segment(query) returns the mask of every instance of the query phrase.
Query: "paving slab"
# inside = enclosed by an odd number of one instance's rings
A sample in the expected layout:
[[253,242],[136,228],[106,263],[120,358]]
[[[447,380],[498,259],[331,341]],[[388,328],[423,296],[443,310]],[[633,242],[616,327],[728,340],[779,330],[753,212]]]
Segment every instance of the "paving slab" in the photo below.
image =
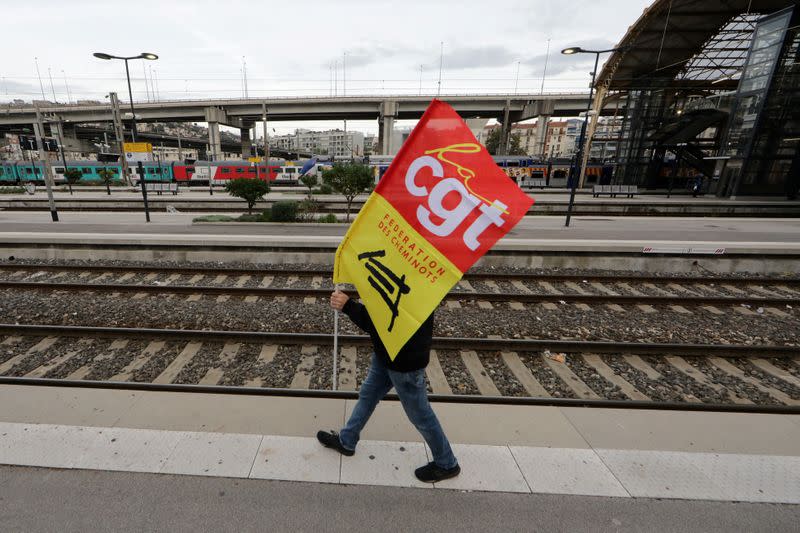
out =
[[74,461],[70,463],[71,468],[140,472],[159,472],[180,439],[184,436],[184,432],[157,430],[119,428],[87,427],[83,430],[93,437],[82,454],[76,456]]
[[788,415],[643,410],[558,408],[593,448],[628,449],[699,452],[740,453],[795,456],[800,455],[800,433],[797,422],[800,416]]
[[165,392],[157,392],[143,397],[134,407],[118,420],[118,424],[127,427],[152,428],[166,428],[190,431],[306,436],[314,435],[319,428],[339,427],[344,409],[344,400],[211,394],[206,395]]
[[696,468],[726,490],[727,498],[734,501],[800,503],[800,457],[791,457],[772,455],[730,454],[705,454],[693,454],[688,458]]
[[[454,443],[497,445],[530,445],[534,446],[588,448],[588,443],[556,407],[532,406],[471,405],[437,402],[432,405],[450,441]],[[409,421],[398,401],[381,401],[362,433],[362,438],[374,440],[397,440],[418,442],[422,440],[419,434]],[[345,417],[349,417],[355,404],[355,400],[347,400]]]
[[502,445],[527,445],[531,446],[589,448],[589,446],[580,434],[556,407],[534,406],[472,405],[468,407],[457,404],[438,403],[433,405],[442,423],[451,442],[473,444]]
[[18,385],[1,385],[0,390],[0,421],[43,423],[86,426],[112,426],[138,401],[142,394],[134,391],[110,391],[98,389],[55,387],[34,387]]
[[496,446],[461,444],[453,444],[452,448],[462,470],[459,476],[435,484],[436,488],[463,490],[495,491],[508,492],[529,493],[530,489],[511,452],[507,446]]
[[340,478],[340,467],[341,455],[335,451],[322,447],[315,438],[304,438],[267,435],[263,439],[259,448],[249,478],[255,478],[313,482],[324,483],[338,483]]
[[46,467],[66,468],[70,467],[78,456],[82,455],[94,438],[93,432],[85,431],[83,427],[48,424],[28,424],[0,422],[0,464],[20,465]]
[[429,461],[425,446],[418,442],[378,441],[361,440],[358,445],[356,455],[349,457],[342,457],[340,483],[411,487],[424,487],[430,486],[417,480],[414,474],[415,469],[424,465]]
[[598,455],[630,494],[635,497],[697,499],[708,500],[729,500],[726,488],[715,482],[708,476],[697,468],[692,460],[693,454],[681,452],[596,449]]
[[625,497],[631,496],[593,450],[586,449],[529,447],[511,446],[510,450],[533,493],[547,493],[581,495]]
[[262,440],[262,436],[245,434],[184,432],[182,437],[177,443],[161,470],[162,473],[231,477],[247,478],[251,470]]

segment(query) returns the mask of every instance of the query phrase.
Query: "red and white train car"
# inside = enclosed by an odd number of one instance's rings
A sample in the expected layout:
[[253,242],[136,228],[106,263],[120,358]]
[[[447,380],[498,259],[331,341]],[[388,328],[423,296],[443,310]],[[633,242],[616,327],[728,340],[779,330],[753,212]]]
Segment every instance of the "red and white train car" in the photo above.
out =
[[[197,161],[192,165],[175,165],[173,169],[175,180],[179,182],[192,183],[208,183],[210,178],[213,185],[224,185],[229,180],[238,178],[267,179],[266,167],[262,164],[257,165],[243,161],[216,161],[212,162],[202,161]],[[269,165],[269,181],[275,182],[281,172],[281,167],[276,165]]]

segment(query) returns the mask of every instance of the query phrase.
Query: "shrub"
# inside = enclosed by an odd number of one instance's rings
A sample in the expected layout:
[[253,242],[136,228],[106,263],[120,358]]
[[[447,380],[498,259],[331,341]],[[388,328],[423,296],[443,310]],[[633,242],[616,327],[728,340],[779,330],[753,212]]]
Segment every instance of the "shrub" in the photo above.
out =
[[274,222],[295,222],[297,218],[298,204],[296,201],[280,201],[273,204],[271,211],[271,220]]
[[229,222],[235,220],[234,218],[226,215],[206,215],[202,216],[193,218],[192,223],[200,222]]
[[268,222],[272,221],[272,212],[271,208],[266,208],[268,209],[263,210],[260,216],[262,222]]
[[318,222],[323,223],[336,223],[339,221],[338,220],[335,214],[331,213],[330,213],[323,216],[318,219]]
[[267,182],[258,179],[244,178],[237,178],[229,181],[225,186],[225,190],[232,196],[244,199],[248,205],[248,214],[252,214],[252,207],[269,192],[269,186]]
[[319,194],[332,194],[333,190],[332,186],[327,183],[323,183],[319,188],[318,190]]
[[308,198],[299,202],[297,220],[303,222],[313,221],[315,217],[316,213],[318,213],[320,209],[320,203],[316,200],[312,198]]

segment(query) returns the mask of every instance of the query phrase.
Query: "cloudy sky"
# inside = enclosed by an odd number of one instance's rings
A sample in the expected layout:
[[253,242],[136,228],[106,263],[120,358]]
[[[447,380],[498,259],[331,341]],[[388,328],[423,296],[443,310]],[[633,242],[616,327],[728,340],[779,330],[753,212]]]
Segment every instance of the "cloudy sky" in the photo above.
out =
[[[93,58],[96,50],[117,55],[136,55],[144,50],[161,56],[152,62],[138,60],[130,63],[134,100],[243,97],[242,66],[245,59],[249,97],[345,94],[435,94],[438,87],[440,51],[444,42],[441,94],[490,93],[540,93],[547,58],[544,92],[580,91],[588,86],[592,55],[564,56],[558,52],[566,46],[613,47],[651,0],[614,0],[608,3],[589,0],[391,0],[309,0],[248,2],[240,0],[141,0],[124,2],[116,0],[38,0],[34,2],[3,2],[5,55],[0,65],[0,103],[16,98],[57,100],[102,99],[111,90],[127,96],[123,63]],[[275,123],[276,133],[288,133],[299,123]],[[352,127],[373,132],[377,125],[354,123]],[[331,124],[311,123],[307,127],[325,127]],[[42,85],[36,73],[37,57]]]

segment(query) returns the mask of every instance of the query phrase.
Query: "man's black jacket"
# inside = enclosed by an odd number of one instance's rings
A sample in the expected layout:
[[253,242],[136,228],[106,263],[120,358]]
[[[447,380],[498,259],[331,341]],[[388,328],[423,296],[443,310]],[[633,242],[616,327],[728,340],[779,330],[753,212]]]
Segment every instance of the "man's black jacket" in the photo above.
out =
[[371,337],[375,353],[389,369],[401,372],[409,372],[424,368],[429,364],[433,330],[433,312],[401,349],[395,359],[392,361],[364,305],[349,298],[342,310],[354,323]]

